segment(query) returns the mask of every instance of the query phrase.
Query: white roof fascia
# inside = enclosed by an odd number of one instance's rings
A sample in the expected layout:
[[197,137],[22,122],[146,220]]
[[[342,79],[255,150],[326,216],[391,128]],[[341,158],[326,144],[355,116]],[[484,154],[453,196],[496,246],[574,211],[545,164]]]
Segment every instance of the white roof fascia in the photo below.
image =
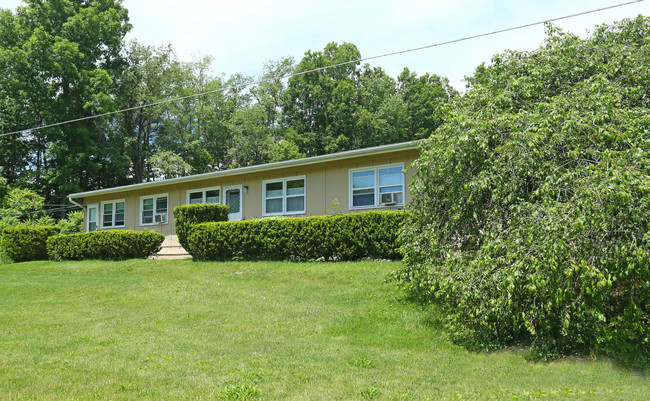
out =
[[406,142],[379,146],[305,158],[270,163],[219,171],[149,182],[76,193],[68,195],[69,200],[81,198],[88,196],[95,196],[162,186],[180,183],[184,183],[224,177],[235,175],[252,173],[299,166],[303,166],[332,161],[342,160],[357,157],[369,155],[375,155],[403,150],[418,149],[418,141]]

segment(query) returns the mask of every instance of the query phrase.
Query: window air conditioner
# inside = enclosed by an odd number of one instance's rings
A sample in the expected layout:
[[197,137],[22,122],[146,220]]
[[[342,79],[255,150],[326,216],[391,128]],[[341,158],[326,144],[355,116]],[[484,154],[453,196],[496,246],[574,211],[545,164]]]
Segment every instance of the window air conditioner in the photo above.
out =
[[381,196],[381,205],[389,206],[394,205],[398,203],[400,193],[382,193]]
[[154,219],[155,223],[167,223],[167,214],[165,214],[159,213],[161,214],[156,214]]

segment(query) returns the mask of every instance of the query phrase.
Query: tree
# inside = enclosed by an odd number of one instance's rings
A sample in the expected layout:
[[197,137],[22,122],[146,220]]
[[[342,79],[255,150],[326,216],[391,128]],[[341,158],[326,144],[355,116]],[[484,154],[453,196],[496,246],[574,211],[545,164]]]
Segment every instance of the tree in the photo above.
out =
[[243,108],[236,111],[227,125],[232,136],[232,143],[228,151],[228,156],[231,161],[230,167],[241,167],[266,163],[270,158],[270,152],[274,145],[274,139],[271,130],[266,124],[266,114],[263,106],[259,104]]
[[134,183],[142,182],[152,178],[153,173],[151,167],[147,162],[153,155],[158,141],[157,137],[164,122],[165,115],[170,106],[166,104],[144,107],[143,106],[182,95],[177,89],[184,84],[186,77],[183,73],[183,66],[177,59],[171,47],[167,46],[155,48],[132,41],[126,53],[127,67],[117,82],[118,103],[120,109],[132,109],[117,116],[117,130],[115,138],[112,142],[117,148],[115,153],[124,156],[128,163],[122,165],[131,171],[122,171],[120,175],[125,178],[131,176]]
[[[3,9],[0,18],[0,60],[2,70],[11,71],[10,78],[2,80],[0,91],[0,119],[3,129],[24,129],[40,125],[79,118],[112,110],[114,106],[110,93],[112,82],[123,66],[121,54],[123,37],[130,29],[127,12],[117,0],[76,1],[58,0],[47,1],[27,0],[25,6],[18,8],[15,14]],[[14,151],[28,162],[10,164],[6,173],[12,181],[20,179],[36,182],[49,197],[62,201],[69,192],[101,186],[102,175],[98,173],[103,162],[101,146],[104,142],[105,120],[93,119],[68,124],[2,140],[3,151]]]
[[[347,138],[354,136],[354,126],[351,122],[356,93],[355,89],[359,74],[357,68],[361,55],[355,45],[348,43],[338,44],[333,42],[328,44],[322,52],[307,51],[295,70],[297,73],[335,65],[339,66],[294,76],[289,79],[288,87],[284,94],[283,109],[284,123],[295,130],[297,135],[290,139],[297,144],[302,152],[310,156],[323,154],[346,149]],[[337,121],[337,117],[343,119]]]
[[650,19],[640,17],[610,26],[601,26],[586,40],[550,27],[544,45],[534,52],[509,52],[493,57],[491,65],[481,65],[470,80],[471,88],[452,108],[444,123],[423,144],[411,190],[413,196],[409,221],[403,232],[405,268],[395,275],[403,284],[418,294],[438,301],[447,313],[455,338],[476,349],[516,344],[533,344],[533,352],[546,358],[574,353],[608,354],[629,363],[647,365],[650,355],[650,152],[650,95],[650,72],[646,67],[650,62]]
[[440,126],[444,122],[445,110],[445,106],[457,99],[459,95],[457,91],[449,85],[448,79],[435,75],[425,74],[418,77],[416,73],[412,72],[406,67],[398,77],[398,91],[406,106],[406,110],[408,117],[408,134],[409,138],[416,139],[426,138]]
[[189,175],[191,172],[191,166],[180,156],[171,151],[159,151],[152,156],[149,162],[151,163],[155,181],[158,180],[181,177]]

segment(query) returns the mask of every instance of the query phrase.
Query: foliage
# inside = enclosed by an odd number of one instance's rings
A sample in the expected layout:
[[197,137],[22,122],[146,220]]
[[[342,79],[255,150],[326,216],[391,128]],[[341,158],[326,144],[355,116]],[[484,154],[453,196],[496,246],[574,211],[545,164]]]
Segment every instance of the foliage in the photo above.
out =
[[44,213],[44,198],[32,190],[7,186],[4,187],[4,197],[0,197],[0,238],[0,262],[13,260],[4,252],[2,244],[3,230],[10,227],[50,226],[55,224],[55,219],[51,216]]
[[14,187],[14,188],[9,189],[8,193],[4,200],[4,213],[11,213],[22,218],[27,218],[29,214],[33,214],[43,210],[44,202],[44,198],[32,190]]
[[[4,178],[1,174],[0,176],[0,209],[4,208],[5,197],[6,197],[10,188],[8,187],[6,178]],[[2,168],[0,165],[0,173],[2,172]]]
[[78,210],[68,213],[66,219],[59,220],[58,225],[61,229],[61,235],[65,235],[84,232],[84,228],[83,226],[84,220],[84,216],[83,211]]
[[[131,28],[127,11],[120,0],[81,2],[54,0],[45,2],[29,1],[15,11],[0,9],[0,69],[13,72],[0,77],[0,99],[13,99],[9,102],[0,102],[0,132],[24,130],[22,134],[0,137],[0,154],[4,155],[2,175],[11,184],[34,190],[51,204],[63,204],[70,193],[245,166],[407,141],[426,136],[444,120],[445,107],[457,96],[443,77],[427,74],[420,76],[406,69],[396,81],[381,69],[359,64],[361,54],[354,44],[329,43],[322,51],[308,50],[297,65],[291,57],[265,63],[263,76],[256,78],[236,74],[228,77],[212,74],[212,57],[205,57],[189,62],[180,60],[171,46],[152,47],[135,41],[125,44],[124,37]],[[29,128],[66,120],[79,120],[73,123],[30,132]],[[333,68],[286,78],[292,72],[341,64]],[[113,110],[126,111],[93,119],[82,119]]]
[[414,292],[437,301],[447,309],[450,325],[457,339],[473,347],[490,348],[513,344],[533,344],[533,352],[542,357],[591,352],[612,355],[627,363],[646,365],[650,357],[650,135],[650,72],[646,67],[650,62],[650,20],[642,17],[612,26],[601,26],[585,40],[550,27],[544,45],[531,53],[508,52],[494,57],[491,65],[479,67],[470,81],[472,88],[453,108],[445,123],[423,144],[411,190],[413,194],[412,210],[403,233],[405,266],[395,277]]
[[188,244],[187,239],[193,226],[200,223],[211,222],[228,221],[229,206],[214,204],[191,204],[178,206],[173,209],[173,213],[175,220],[175,229],[179,242],[183,248],[188,249]]
[[191,166],[183,158],[172,151],[160,151],[151,157],[150,161],[155,179],[159,180],[186,176],[190,174],[191,170]]
[[[13,100],[0,102],[0,128],[4,132],[27,129],[61,121],[80,118],[113,110],[114,104],[111,94],[113,80],[119,73],[122,66],[122,39],[130,29],[127,12],[118,0],[101,0],[89,2],[55,0],[46,2],[29,0],[14,13],[9,10],[0,10],[0,70],[13,72],[0,78],[0,98]],[[92,119],[42,130],[37,135],[25,134],[0,138],[0,152],[3,156],[4,173],[11,183],[18,181],[26,183],[59,203],[63,203],[68,193],[101,185],[107,175],[101,174],[104,163],[111,165],[105,150],[106,119]]]
[[283,260],[287,259],[304,260],[357,260],[365,258],[384,259],[401,259],[397,243],[397,233],[404,219],[405,211],[382,211],[309,217],[263,219],[233,222],[201,223],[193,227],[187,238],[187,251],[197,260],[229,260],[233,259],[256,260]]
[[47,251],[51,260],[78,260],[97,259],[116,260],[136,258],[146,258],[160,251],[164,235],[153,231],[109,230],[107,231],[98,231],[56,236],[48,239],[47,244]]
[[310,156],[413,140],[427,136],[442,123],[446,110],[444,106],[453,101],[458,94],[449,85],[446,79],[427,74],[419,77],[406,68],[397,82],[380,68],[373,68],[368,65],[360,66],[361,54],[355,45],[350,43],[339,44],[331,42],[321,51],[307,51],[294,70],[298,73],[331,66],[335,67],[302,74],[291,77],[283,94],[282,120],[286,128],[285,137],[297,145],[301,153]]
[[7,257],[14,262],[19,262],[35,260],[46,260],[48,257],[46,242],[49,237],[56,235],[60,232],[60,228],[55,226],[44,226],[28,226],[8,227],[3,229],[0,241],[0,246]]

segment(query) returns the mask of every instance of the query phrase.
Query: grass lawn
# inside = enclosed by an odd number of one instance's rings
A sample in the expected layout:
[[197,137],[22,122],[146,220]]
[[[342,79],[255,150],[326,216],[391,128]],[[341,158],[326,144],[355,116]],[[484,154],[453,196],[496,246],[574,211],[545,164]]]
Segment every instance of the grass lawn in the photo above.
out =
[[471,353],[450,343],[436,319],[435,312],[406,301],[402,292],[384,281],[385,275],[397,266],[391,262],[330,263],[199,263],[186,260],[174,261],[132,260],[123,262],[33,262],[0,266],[0,399],[69,400],[120,400],[124,399],[207,400],[322,400],[374,399],[387,400],[547,400],[650,400],[650,380],[641,373],[626,371],[605,360],[568,359],[549,363],[536,363],[525,360],[525,351],[511,350],[492,353]]

